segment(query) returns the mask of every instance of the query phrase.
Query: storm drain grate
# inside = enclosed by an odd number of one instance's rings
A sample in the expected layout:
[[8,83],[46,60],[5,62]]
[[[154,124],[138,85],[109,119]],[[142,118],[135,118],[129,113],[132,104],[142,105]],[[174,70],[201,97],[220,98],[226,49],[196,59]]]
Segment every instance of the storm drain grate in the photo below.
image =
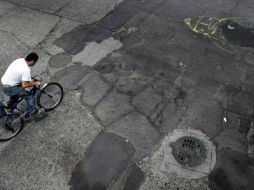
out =
[[205,160],[206,156],[206,149],[203,143],[198,139],[194,137],[188,136],[184,136],[186,137],[182,137],[177,140],[171,145],[172,147],[172,151],[173,155],[177,162],[179,162],[181,165],[189,167],[193,167],[201,165],[204,160]]

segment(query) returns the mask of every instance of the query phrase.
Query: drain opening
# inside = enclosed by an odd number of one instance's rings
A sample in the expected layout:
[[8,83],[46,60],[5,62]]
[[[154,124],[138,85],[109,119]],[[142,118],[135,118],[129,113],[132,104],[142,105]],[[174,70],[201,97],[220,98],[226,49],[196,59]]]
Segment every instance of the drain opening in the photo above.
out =
[[184,136],[186,137],[182,137],[177,140],[171,145],[172,147],[172,151],[173,155],[177,162],[184,166],[191,167],[200,166],[205,159],[206,157],[206,149],[203,143],[198,139],[194,137],[188,136]]

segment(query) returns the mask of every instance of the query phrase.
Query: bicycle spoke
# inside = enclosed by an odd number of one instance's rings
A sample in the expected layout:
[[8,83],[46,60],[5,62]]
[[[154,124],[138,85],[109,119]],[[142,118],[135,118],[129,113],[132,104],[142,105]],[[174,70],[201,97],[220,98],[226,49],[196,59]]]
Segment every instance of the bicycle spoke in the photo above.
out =
[[0,119],[0,139],[1,141],[5,141],[10,139],[17,135],[22,129],[24,124],[22,118],[21,120],[21,116],[15,113],[8,116],[4,116],[4,117]]

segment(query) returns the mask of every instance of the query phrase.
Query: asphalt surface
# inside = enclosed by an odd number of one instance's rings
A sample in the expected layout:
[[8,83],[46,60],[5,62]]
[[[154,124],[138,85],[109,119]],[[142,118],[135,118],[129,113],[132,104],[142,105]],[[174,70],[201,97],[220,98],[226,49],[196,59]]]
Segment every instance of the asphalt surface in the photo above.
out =
[[[250,0],[216,0],[212,1],[186,0],[99,0],[92,1],[84,0],[44,0],[0,0],[0,72],[1,76],[12,60],[34,51],[39,54],[40,60],[32,70],[33,74],[41,74],[45,81],[56,81],[62,84],[65,94],[62,104],[54,110],[42,121],[27,124],[23,131],[12,140],[0,144],[0,190],[52,189],[95,190],[167,190],[252,190],[254,185],[253,179],[254,175],[253,145],[251,139],[253,131],[254,101],[254,80],[253,76],[254,52],[252,45],[254,22],[254,3]],[[177,149],[173,153],[172,148],[180,137],[187,139]],[[200,162],[195,166],[195,156]],[[197,145],[200,141],[204,150]],[[199,141],[187,140],[198,138]]]

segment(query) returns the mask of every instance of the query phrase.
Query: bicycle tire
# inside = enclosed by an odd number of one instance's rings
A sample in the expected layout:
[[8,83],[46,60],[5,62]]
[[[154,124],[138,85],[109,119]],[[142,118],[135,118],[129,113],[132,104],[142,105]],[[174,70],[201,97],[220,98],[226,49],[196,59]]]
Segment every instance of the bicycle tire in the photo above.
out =
[[[40,107],[45,109],[45,111],[50,111],[57,107],[61,102],[63,98],[64,93],[63,90],[62,86],[58,83],[54,82],[51,82],[46,85],[46,86],[41,89],[40,93],[38,93],[37,98],[37,105]],[[57,94],[58,96],[58,98],[54,98],[57,100],[55,102],[53,99]],[[53,103],[51,106],[50,102],[54,102]]]
[[[24,122],[23,118],[16,119],[21,115],[14,113],[10,115],[6,115],[1,118],[0,119],[0,141],[7,141],[13,138],[19,134],[22,130],[24,126]],[[7,128],[10,127],[11,127],[15,129],[14,132]],[[19,126],[13,126],[17,124]]]

